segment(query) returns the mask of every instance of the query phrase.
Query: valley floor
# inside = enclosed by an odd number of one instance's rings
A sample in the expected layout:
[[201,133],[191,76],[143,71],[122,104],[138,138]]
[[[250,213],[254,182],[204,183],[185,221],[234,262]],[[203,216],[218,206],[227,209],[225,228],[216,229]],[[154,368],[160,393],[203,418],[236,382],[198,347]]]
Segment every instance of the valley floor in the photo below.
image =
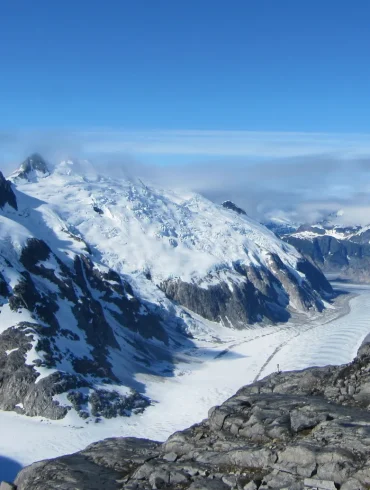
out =
[[335,308],[329,308],[322,314],[313,319],[301,318],[281,326],[256,328],[241,332],[216,327],[214,339],[196,340],[197,348],[178,357],[178,362],[174,377],[141,375],[137,378],[147,386],[147,395],[156,402],[143,413],[126,419],[106,420],[96,424],[91,421],[87,424],[71,415],[61,421],[54,422],[39,418],[30,418],[7,412],[0,412],[0,480],[12,480],[19,468],[35,461],[81,450],[90,443],[107,437],[128,436],[143,437],[163,441],[172,433],[205,418],[210,407],[223,402],[242,386],[276,371],[278,363],[281,370],[292,370],[321,365],[346,363],[352,360],[363,340],[370,333],[370,285],[336,284],[336,287],[347,292],[337,298]]

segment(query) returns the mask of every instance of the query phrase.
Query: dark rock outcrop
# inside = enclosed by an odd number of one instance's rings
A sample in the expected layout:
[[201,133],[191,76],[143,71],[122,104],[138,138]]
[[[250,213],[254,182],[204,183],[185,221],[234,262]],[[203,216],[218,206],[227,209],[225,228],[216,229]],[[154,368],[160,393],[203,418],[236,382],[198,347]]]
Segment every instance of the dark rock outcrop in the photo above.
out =
[[[51,466],[46,462],[37,463],[26,469],[18,476],[16,484],[18,489],[36,490],[56,488],[64,490],[84,488],[91,490],[114,490],[122,487],[119,481],[123,479],[124,475],[134,471],[147,461],[157,456],[159,443],[142,439],[121,438],[123,439],[108,439],[100,443],[90,445],[82,452],[77,455],[66,456],[55,460]],[[70,473],[66,481],[66,469]],[[47,487],[48,481],[51,486]]]
[[237,213],[243,215],[247,215],[247,213],[241,208],[236,205],[236,204],[229,200],[222,202],[222,206],[227,209],[229,209],[236,212]]
[[164,489],[242,489],[246,490],[285,489],[329,489],[352,490],[369,488],[370,482],[370,353],[370,344],[360,347],[357,358],[348,365],[306,369],[302,371],[277,373],[242,388],[222,405],[211,408],[207,419],[183,431],[175,433],[163,444],[140,439],[126,438],[109,439],[94,444],[79,453],[33,464],[21,471],[15,482],[17,490],[54,490],[85,490],[98,488],[135,490]]
[[16,197],[12,188],[12,183],[5,179],[5,178],[1,172],[0,173],[0,209],[1,209],[6,205],[4,204],[9,204],[10,206],[16,210],[17,210],[17,202]]

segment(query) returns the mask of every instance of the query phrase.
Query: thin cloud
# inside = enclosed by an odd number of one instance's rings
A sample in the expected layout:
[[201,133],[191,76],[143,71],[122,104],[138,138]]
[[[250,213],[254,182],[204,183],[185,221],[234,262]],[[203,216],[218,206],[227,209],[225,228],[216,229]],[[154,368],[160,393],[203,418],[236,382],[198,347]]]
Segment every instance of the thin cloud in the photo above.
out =
[[351,156],[370,153],[370,135],[347,135],[312,133],[283,133],[240,131],[176,131],[152,130],[154,131],[86,132],[80,135],[84,149],[88,153],[118,153],[122,152],[143,155],[183,155],[244,157],[263,158],[283,158],[317,154],[339,153],[344,156]]
[[285,158],[317,154],[340,154],[344,156],[370,155],[370,134],[334,134],[326,133],[278,132],[182,130],[112,131],[102,130],[80,131],[56,131],[34,131],[0,132],[0,145],[12,146],[19,145],[23,148],[38,144],[49,149],[61,149],[71,148],[80,152],[91,155],[103,153],[107,154],[128,153],[135,155],[191,155],[266,158]]

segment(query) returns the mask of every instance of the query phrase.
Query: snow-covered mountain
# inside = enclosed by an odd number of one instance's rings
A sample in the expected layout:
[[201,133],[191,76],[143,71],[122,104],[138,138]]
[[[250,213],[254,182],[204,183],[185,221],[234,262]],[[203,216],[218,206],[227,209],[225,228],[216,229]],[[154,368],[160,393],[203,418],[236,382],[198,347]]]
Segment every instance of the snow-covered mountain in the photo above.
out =
[[192,337],[211,335],[214,325],[242,329],[254,324],[285,321],[295,312],[321,311],[332,290],[322,273],[291,246],[283,242],[267,229],[231,207],[219,206],[196,194],[162,190],[134,180],[117,180],[97,174],[88,162],[65,161],[50,169],[40,155],[31,155],[10,178],[12,185],[0,173],[0,409],[60,419],[73,408],[83,417],[101,415],[109,417],[141,410],[148,404],[143,387],[134,379],[137,372],[159,372],[166,377],[173,372],[175,351],[192,347]]
[[263,223],[266,227],[272,231],[278,236],[280,237],[286,234],[292,233],[296,231],[301,225],[288,219],[283,217],[271,217],[263,221]]
[[278,233],[283,240],[293,245],[304,255],[311,258],[325,273],[329,273],[336,274],[343,278],[363,282],[370,282],[370,225],[366,226],[356,225],[349,226],[345,224],[344,211],[337,211],[339,212],[331,213],[318,223],[312,224],[300,225],[297,229]]

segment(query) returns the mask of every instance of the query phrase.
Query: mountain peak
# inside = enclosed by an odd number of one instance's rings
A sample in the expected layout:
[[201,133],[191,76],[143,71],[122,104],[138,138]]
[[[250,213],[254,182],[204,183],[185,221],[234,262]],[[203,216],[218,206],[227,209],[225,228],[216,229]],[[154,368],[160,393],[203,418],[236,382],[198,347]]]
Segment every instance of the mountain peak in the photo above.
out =
[[23,161],[18,170],[12,173],[9,178],[16,181],[20,179],[30,181],[28,182],[36,181],[40,178],[47,177],[50,173],[47,163],[41,155],[37,153],[33,153]]
[[98,177],[98,173],[93,164],[93,163],[88,160],[84,159],[74,159],[68,158],[63,160],[57,164],[54,170],[55,173],[68,176],[71,175],[78,175],[86,179],[90,180],[96,180]]

